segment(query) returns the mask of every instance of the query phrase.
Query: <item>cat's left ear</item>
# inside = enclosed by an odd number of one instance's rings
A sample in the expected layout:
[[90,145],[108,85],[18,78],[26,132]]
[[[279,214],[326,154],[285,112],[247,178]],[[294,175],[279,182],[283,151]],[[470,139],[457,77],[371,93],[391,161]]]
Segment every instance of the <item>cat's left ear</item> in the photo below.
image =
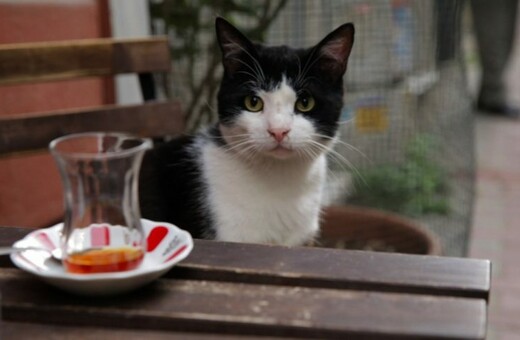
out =
[[347,62],[353,46],[355,29],[353,23],[346,23],[327,35],[315,48],[314,53],[317,54],[313,57],[318,58],[316,65],[321,69],[319,70],[327,74],[333,79],[341,78],[347,69]]
[[244,58],[250,57],[256,53],[253,43],[247,38],[237,29],[227,21],[221,17],[217,17],[215,24],[218,43],[222,52],[222,60],[225,70],[228,74],[232,74],[240,68],[244,61]]

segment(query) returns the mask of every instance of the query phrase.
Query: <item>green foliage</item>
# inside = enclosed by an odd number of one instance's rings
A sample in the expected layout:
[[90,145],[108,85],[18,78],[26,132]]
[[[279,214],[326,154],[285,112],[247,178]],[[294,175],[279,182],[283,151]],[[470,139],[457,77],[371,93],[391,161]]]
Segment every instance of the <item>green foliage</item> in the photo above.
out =
[[352,203],[383,209],[413,216],[428,214],[449,214],[449,204],[447,198],[448,187],[446,173],[432,158],[432,150],[436,145],[435,140],[432,136],[424,135],[419,135],[407,145],[405,162],[398,165],[384,165],[360,171],[360,175],[355,177],[356,183],[360,183],[352,199]]
[[264,41],[268,29],[289,0],[150,0],[149,4],[152,21],[152,27],[155,34],[166,34],[169,38],[172,57],[174,58],[174,70],[172,82],[163,84],[163,91],[169,97],[180,97],[183,102],[183,108],[186,114],[188,130],[195,130],[200,126],[215,120],[217,114],[209,108],[215,107],[215,98],[221,74],[220,59],[220,52],[216,43],[214,28],[214,20],[217,15],[225,18],[234,24],[251,39],[257,41]]

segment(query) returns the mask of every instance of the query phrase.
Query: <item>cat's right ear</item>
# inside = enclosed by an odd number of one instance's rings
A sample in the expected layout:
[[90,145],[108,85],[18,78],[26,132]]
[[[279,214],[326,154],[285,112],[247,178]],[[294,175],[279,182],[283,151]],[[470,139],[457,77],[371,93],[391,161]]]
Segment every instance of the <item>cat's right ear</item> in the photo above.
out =
[[342,25],[325,37],[315,48],[313,52],[317,51],[317,60],[316,67],[318,67],[323,74],[328,75],[331,79],[336,80],[341,79],[347,68],[347,63],[353,46],[355,30],[353,23],[348,23],[343,25]]
[[241,64],[243,64],[247,56],[251,56],[256,53],[252,42],[247,38],[237,29],[227,21],[220,17],[216,17],[216,30],[217,40],[222,53],[222,60],[225,71],[229,74],[232,74],[240,68]]

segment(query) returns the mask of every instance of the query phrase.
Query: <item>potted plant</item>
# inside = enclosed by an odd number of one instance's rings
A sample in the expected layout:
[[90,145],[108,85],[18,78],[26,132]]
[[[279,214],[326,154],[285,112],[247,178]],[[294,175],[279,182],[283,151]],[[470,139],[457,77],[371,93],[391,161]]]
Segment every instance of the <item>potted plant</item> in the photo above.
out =
[[438,255],[442,252],[438,237],[416,220],[417,217],[430,214],[445,215],[449,213],[447,175],[431,154],[437,143],[432,136],[420,134],[410,141],[406,149],[404,162],[396,164],[377,165],[370,168],[360,169],[354,176],[354,182],[360,184],[347,200],[348,206],[331,206],[324,209],[320,245],[344,248],[406,253]]
[[437,237],[427,229],[415,221],[393,213],[371,208],[348,205],[342,206],[327,206],[323,211],[320,237],[317,242],[317,246],[361,250],[417,254],[440,255],[441,251],[440,243]]

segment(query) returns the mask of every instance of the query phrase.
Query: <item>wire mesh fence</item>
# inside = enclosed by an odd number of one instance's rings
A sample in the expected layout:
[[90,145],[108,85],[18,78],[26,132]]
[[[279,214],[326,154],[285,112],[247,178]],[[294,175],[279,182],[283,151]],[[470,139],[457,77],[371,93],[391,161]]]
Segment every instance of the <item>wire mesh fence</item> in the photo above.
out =
[[465,255],[472,211],[474,165],[472,112],[460,48],[460,19],[463,1],[448,0],[349,0],[207,1],[177,2],[165,1],[151,1],[155,33],[169,35],[171,39],[174,69],[169,95],[183,98],[190,128],[194,129],[215,120],[215,96],[221,72],[213,31],[214,15],[222,15],[230,19],[247,34],[268,44],[307,47],[315,44],[336,27],[346,22],[354,22],[356,29],[356,37],[345,80],[344,106],[341,118],[341,138],[332,155],[327,193],[331,203],[364,205],[394,212],[413,218],[436,234],[442,240],[443,254],[453,256]]

